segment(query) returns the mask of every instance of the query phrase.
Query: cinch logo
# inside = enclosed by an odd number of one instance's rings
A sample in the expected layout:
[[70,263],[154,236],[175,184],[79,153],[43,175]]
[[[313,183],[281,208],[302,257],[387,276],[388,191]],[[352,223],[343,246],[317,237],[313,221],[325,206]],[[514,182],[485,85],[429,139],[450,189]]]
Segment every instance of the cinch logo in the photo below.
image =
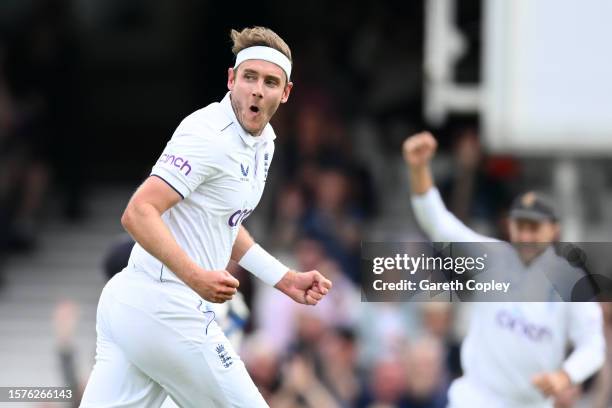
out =
[[532,341],[537,342],[544,340],[552,340],[552,332],[547,326],[540,326],[526,321],[522,318],[513,315],[509,312],[505,310],[501,310],[496,317],[496,323],[501,327],[523,336]]
[[185,175],[189,175],[191,171],[191,167],[188,162],[188,160],[186,160],[181,157],[173,155],[165,154],[164,152],[158,161],[158,163],[171,163],[175,167],[179,168],[180,173],[185,169],[186,170]]
[[241,223],[254,211],[251,209],[245,209],[243,210],[239,210],[235,212],[229,217],[228,221],[228,225],[232,227],[238,226]]

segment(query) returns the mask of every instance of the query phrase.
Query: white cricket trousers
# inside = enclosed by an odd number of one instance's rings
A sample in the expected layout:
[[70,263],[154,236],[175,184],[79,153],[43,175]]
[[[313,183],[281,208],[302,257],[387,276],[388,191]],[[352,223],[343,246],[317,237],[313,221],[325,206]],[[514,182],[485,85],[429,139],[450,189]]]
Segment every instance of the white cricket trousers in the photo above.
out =
[[103,290],[98,304],[96,329],[97,333],[96,361],[83,396],[81,407],[88,408],[115,407],[160,407],[168,394],[182,408],[233,407],[268,407],[246,370],[244,364],[214,320],[214,313],[206,310],[199,297],[183,285],[173,282],[161,282],[142,271],[128,267],[109,281]]

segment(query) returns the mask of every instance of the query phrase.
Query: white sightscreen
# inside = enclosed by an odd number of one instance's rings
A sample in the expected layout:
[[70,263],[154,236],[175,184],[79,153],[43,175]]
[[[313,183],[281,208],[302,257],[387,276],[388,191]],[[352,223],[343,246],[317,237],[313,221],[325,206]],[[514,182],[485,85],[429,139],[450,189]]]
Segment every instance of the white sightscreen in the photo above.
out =
[[511,151],[526,154],[575,154],[594,153],[612,155],[612,0],[483,0],[485,11],[483,67],[484,77],[481,109],[485,139],[489,148],[496,151]]

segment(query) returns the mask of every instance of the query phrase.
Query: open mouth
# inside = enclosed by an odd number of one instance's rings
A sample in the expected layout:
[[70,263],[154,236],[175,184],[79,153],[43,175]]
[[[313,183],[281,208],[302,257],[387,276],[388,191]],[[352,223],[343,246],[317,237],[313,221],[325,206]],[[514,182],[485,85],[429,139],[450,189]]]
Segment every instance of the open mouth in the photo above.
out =
[[253,112],[256,113],[260,112],[259,111],[259,108],[257,106],[251,105],[249,109]]

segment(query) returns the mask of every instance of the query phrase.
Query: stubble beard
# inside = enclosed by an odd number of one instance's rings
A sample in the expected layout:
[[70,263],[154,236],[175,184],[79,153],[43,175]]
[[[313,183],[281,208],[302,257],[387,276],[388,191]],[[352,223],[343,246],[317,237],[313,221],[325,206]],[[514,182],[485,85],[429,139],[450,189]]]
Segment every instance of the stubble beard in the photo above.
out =
[[246,126],[244,122],[244,118],[242,116],[242,111],[232,97],[232,96],[230,92],[230,100],[232,108],[239,123],[242,128],[248,133],[252,135],[257,136],[261,135],[261,134],[263,130],[263,126],[261,129],[251,130]]

